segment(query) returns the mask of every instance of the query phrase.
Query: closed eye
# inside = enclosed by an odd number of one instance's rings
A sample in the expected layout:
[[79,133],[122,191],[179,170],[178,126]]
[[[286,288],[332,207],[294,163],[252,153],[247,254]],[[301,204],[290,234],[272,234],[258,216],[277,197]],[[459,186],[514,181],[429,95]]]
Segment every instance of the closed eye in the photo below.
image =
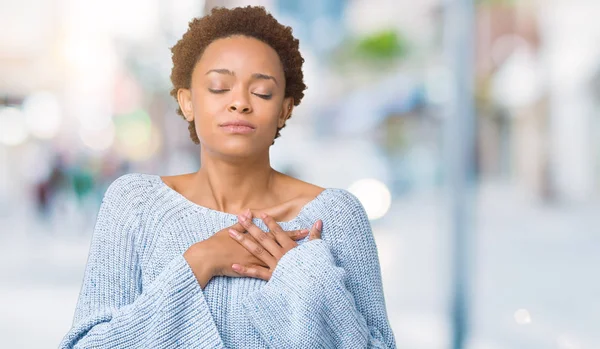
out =
[[228,89],[207,89],[212,93],[219,94],[229,91]]
[[[209,92],[216,94],[221,94],[226,92],[230,90],[228,89],[209,89],[208,88]],[[262,99],[268,100],[272,98],[272,95],[270,94],[264,94],[252,93]]]
[[269,94],[269,95],[254,93],[253,94],[263,99],[267,100],[271,99],[272,95]]

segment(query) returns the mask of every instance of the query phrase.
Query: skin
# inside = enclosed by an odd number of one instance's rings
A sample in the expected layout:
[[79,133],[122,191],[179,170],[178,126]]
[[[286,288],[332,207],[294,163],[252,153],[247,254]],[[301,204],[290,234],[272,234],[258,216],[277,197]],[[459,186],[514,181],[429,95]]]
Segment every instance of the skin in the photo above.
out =
[[[297,245],[296,241],[310,233],[310,240],[319,238],[323,223],[319,220],[301,234],[297,232],[284,232],[276,222],[288,221],[295,217],[304,205],[315,198],[324,189],[283,174],[270,167],[269,150],[277,131],[289,117],[293,109],[293,99],[285,96],[285,77],[279,56],[273,48],[259,40],[244,36],[233,36],[216,40],[208,46],[194,68],[190,88],[178,90],[178,101],[187,121],[194,121],[200,144],[201,167],[197,172],[175,176],[161,177],[165,183],[196,204],[219,211],[237,214],[239,222],[214,234],[209,238],[191,246],[184,255],[203,289],[213,276],[223,275],[242,277],[253,277],[269,280],[272,272],[282,256]],[[251,134],[234,134],[226,132],[219,124],[239,119],[251,122],[255,127]],[[250,222],[253,215],[261,218],[269,229],[269,233],[264,232]],[[234,271],[234,265],[241,267]],[[246,231],[250,234],[239,234]]]

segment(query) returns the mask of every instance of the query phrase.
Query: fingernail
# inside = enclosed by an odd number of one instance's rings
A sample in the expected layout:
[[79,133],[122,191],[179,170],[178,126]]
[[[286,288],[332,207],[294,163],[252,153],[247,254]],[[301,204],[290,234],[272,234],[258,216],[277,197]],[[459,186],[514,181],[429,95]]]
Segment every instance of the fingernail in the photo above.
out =
[[310,231],[307,229],[303,229],[302,231],[301,229],[300,235],[304,235],[309,233]]
[[262,212],[264,213],[261,213],[261,218],[264,219],[267,217],[266,213]]
[[249,218],[251,217],[251,213],[250,209],[246,209],[248,210],[246,211],[245,216]]
[[237,272],[241,271],[241,269],[240,265],[236,264],[233,264],[232,267],[232,269],[236,271]]
[[238,218],[241,222],[245,222],[247,219],[246,217],[242,215],[239,215],[237,216]]
[[320,233],[322,230],[322,220],[318,220],[316,223],[316,228]]

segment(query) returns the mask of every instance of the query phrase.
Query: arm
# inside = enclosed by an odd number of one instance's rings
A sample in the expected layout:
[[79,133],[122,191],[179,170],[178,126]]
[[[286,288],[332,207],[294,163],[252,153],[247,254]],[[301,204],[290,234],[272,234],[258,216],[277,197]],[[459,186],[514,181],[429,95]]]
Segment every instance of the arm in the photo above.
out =
[[345,190],[332,203],[342,206],[342,210],[329,220],[329,227],[324,225],[323,235],[327,240],[314,240],[306,242],[287,252],[279,261],[268,283],[259,290],[249,296],[244,306],[248,317],[265,341],[273,348],[304,347],[345,348],[396,348],[395,340],[387,318],[378,255],[370,224],[364,209],[356,197]]
[[151,284],[141,289],[139,259],[135,248],[136,240],[135,233],[139,228],[139,206],[143,201],[144,182],[136,179],[135,173],[119,177],[108,188],[101,205],[94,230],[83,282],[76,308],[72,326],[61,342],[59,348],[168,348],[182,346],[194,346],[210,348],[222,348],[223,344],[214,323],[201,288],[189,265],[183,255],[179,255],[170,261]]

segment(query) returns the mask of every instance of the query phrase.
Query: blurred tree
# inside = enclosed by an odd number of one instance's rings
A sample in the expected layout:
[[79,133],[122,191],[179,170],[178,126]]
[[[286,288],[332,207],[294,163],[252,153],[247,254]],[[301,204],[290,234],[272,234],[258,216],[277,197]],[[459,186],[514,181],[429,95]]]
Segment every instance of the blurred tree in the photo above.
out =
[[383,31],[377,32],[359,39],[357,43],[354,51],[357,56],[369,60],[373,60],[377,61],[382,60],[395,60],[404,57],[408,50],[408,45],[406,40],[395,30],[388,29]]

